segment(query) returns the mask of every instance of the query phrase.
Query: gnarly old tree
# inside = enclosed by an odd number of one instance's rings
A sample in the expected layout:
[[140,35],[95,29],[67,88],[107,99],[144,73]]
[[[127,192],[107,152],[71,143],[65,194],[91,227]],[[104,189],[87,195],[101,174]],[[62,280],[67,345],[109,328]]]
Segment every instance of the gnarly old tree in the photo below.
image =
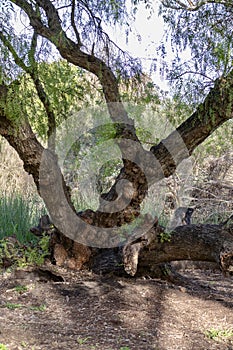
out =
[[[173,260],[191,259],[195,260],[216,261],[227,271],[233,255],[232,226],[228,225],[206,227],[199,225],[190,225],[174,229],[167,240],[161,239],[164,230],[158,225],[158,219],[146,213],[141,214],[141,204],[146,197],[150,186],[175,172],[178,165],[191,156],[195,148],[199,145],[221,125],[233,117],[233,97],[232,44],[232,19],[233,9],[231,1],[161,1],[160,11],[167,25],[167,34],[171,31],[172,45],[179,50],[189,48],[191,52],[191,59],[180,66],[180,60],[173,62],[173,67],[169,79],[179,81],[178,87],[186,94],[192,92],[191,78],[197,73],[201,79],[195,79],[195,101],[199,103],[192,114],[175,130],[167,137],[147,150],[143,146],[137,134],[134,121],[128,114],[124,106],[119,90],[119,79],[140,75],[140,63],[130,57],[113,43],[104,30],[104,25],[119,23],[124,26],[139,5],[140,1],[133,1],[131,13],[127,14],[126,1],[90,1],[68,0],[57,1],[43,0],[6,0],[1,6],[1,25],[0,38],[2,59],[0,97],[0,133],[17,152],[23,161],[25,170],[32,175],[39,193],[46,205],[53,222],[57,228],[51,237],[51,249],[56,263],[74,268],[81,268],[85,263],[96,269],[117,269],[123,260],[126,272],[132,275],[136,273],[138,266],[149,274],[157,264]],[[56,112],[46,88],[46,81],[42,81],[39,71],[39,63],[52,55],[60,56],[71,64],[94,74],[99,80],[114,130],[114,138],[120,150],[123,166],[109,192],[101,195],[98,210],[89,210],[77,213],[71,200],[69,188],[66,184],[56,156]],[[13,99],[19,90],[19,77],[23,70],[29,77],[34,85],[47,117],[48,149],[44,148],[33,131],[25,108],[21,108],[21,101]],[[125,227],[133,221],[134,225],[130,235]],[[165,56],[164,43],[160,46]],[[18,25],[14,27],[14,19]],[[109,248],[100,250],[95,248]]]

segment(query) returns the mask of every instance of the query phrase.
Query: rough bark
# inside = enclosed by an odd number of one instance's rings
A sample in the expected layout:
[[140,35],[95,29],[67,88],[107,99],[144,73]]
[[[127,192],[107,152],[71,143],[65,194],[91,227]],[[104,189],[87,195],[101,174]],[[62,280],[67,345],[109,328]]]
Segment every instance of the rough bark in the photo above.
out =
[[164,140],[163,140],[157,145],[152,147],[151,151],[159,161],[162,167],[165,176],[170,176],[174,171],[177,165],[184,159],[190,156],[198,145],[200,144],[220,126],[228,120],[233,118],[233,69],[227,77],[216,80],[215,84],[206,97],[203,103],[199,105],[195,112],[172,133]]
[[33,178],[38,190],[39,190],[39,172],[42,154],[44,150],[43,146],[39,143],[28,122],[27,119],[21,120],[20,123],[15,123],[6,118],[6,117],[2,112],[0,115],[0,133],[9,143],[16,151],[22,160],[23,162],[25,171],[29,174],[33,176]]
[[106,249],[98,252],[91,262],[90,266],[96,273],[112,273],[123,274],[125,270],[130,276],[139,275],[157,275],[158,269],[162,264],[174,261],[179,261],[188,260],[192,261],[213,262],[218,264],[225,275],[233,267],[233,225],[224,225],[200,224],[198,225],[188,225],[180,226],[170,233],[170,236],[164,241],[163,229],[156,225],[148,232],[140,238],[134,241],[132,240],[121,249]]

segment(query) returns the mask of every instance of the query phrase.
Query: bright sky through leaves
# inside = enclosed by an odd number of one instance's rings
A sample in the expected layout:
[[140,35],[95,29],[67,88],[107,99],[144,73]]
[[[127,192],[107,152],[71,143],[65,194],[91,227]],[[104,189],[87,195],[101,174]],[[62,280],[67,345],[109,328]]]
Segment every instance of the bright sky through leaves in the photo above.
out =
[[[155,83],[163,89],[168,90],[169,88],[164,78],[159,74],[159,69],[162,64],[162,59],[155,49],[159,46],[164,34],[164,25],[162,17],[158,17],[158,9],[159,1],[155,1],[152,14],[149,10],[145,8],[144,4],[140,5],[136,14],[136,18],[130,29],[127,37],[120,26],[113,28],[106,28],[106,30],[117,44],[124,50],[129,52],[133,57],[137,57],[141,59],[144,71],[152,76]],[[156,66],[156,71],[152,73],[151,69],[154,62]],[[168,59],[172,54],[171,49],[168,48]]]

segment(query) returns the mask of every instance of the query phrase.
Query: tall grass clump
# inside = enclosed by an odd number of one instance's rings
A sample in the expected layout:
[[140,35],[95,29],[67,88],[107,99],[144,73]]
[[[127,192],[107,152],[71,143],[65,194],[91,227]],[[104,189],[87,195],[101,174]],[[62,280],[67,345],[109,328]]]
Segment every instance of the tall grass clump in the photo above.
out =
[[30,228],[38,224],[38,219],[46,212],[42,201],[39,197],[32,176],[28,175],[23,168],[23,163],[15,151],[4,139],[0,137],[0,155],[1,159],[0,166],[0,240],[5,237],[15,235],[20,242],[24,243],[35,240],[34,235],[30,233]]
[[38,218],[45,213],[45,209],[42,203],[34,196],[29,196],[25,197],[19,192],[15,193],[13,192],[9,194],[5,193],[0,193],[0,239],[1,239],[7,236],[15,235],[19,241],[23,243],[31,241],[35,239],[34,235],[30,231],[31,227],[38,223]]

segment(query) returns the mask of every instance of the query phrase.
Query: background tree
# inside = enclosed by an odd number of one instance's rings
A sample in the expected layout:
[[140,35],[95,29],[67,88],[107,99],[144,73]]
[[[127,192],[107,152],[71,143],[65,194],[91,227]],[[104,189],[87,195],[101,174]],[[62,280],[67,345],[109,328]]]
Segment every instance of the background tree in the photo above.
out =
[[[3,2],[1,15],[2,29],[0,33],[3,66],[1,74],[1,99],[0,132],[16,150],[24,163],[25,170],[33,176],[39,192],[48,208],[53,221],[61,228],[62,233],[54,238],[53,246],[55,259],[65,256],[64,261],[70,255],[76,261],[76,267],[81,267],[83,263],[89,260],[92,252],[85,244],[80,244],[92,239],[108,242],[114,241],[115,236],[103,234],[104,228],[120,227],[124,224],[132,221],[140,215],[140,205],[147,194],[148,186],[164,177],[170,176],[181,162],[192,154],[194,149],[226,121],[232,118],[232,72],[227,61],[217,77],[213,77],[209,92],[189,118],[164,140],[152,146],[149,151],[144,148],[138,137],[133,120],[128,114],[122,102],[119,90],[119,76],[127,78],[133,75],[140,75],[140,66],[113,43],[103,29],[103,23],[123,23],[128,18],[125,3],[121,1],[105,2],[62,1],[53,3],[49,0],[36,0],[35,2],[19,0]],[[120,149],[123,166],[110,191],[101,198],[98,210],[87,210],[77,215],[70,197],[69,189],[66,185],[55,155],[56,117],[55,108],[50,99],[47,78],[43,80],[39,72],[39,61],[57,53],[70,63],[94,74],[99,80],[111,119],[115,129],[114,136]],[[22,70],[27,73],[34,85],[47,116],[47,134],[49,138],[49,150],[45,150],[32,130],[28,116],[19,99],[20,91],[19,74]],[[75,218],[79,216],[84,221],[92,225],[93,230],[86,230],[81,226],[77,229],[82,231],[83,241],[78,243],[70,241],[76,238],[77,230]],[[109,212],[104,210],[105,203],[118,202],[123,198],[127,204],[120,211]],[[19,33],[12,26],[12,17],[21,15],[27,26],[23,32]],[[231,10],[231,5],[224,6],[216,2],[216,4],[202,4],[211,8],[219,7],[221,12]],[[184,40],[184,48],[188,40],[192,43],[191,36],[185,36],[186,32],[180,34],[178,29],[177,38]],[[117,184],[122,183],[123,179],[127,185],[119,194]],[[145,216],[145,229],[152,225],[150,217]],[[73,229],[66,230],[66,225],[73,221]],[[13,59],[17,69],[8,68]],[[180,136],[185,144],[185,150],[179,142]],[[125,262],[126,270],[130,271],[129,264]],[[137,255],[142,246],[136,248]],[[157,227],[157,219],[152,223]],[[69,240],[61,234],[69,235]],[[147,239],[147,244],[151,243],[151,239]],[[184,239],[182,244],[189,244]],[[127,159],[130,152],[133,156]],[[218,53],[219,60],[223,57]],[[145,173],[150,174],[147,179]]]

